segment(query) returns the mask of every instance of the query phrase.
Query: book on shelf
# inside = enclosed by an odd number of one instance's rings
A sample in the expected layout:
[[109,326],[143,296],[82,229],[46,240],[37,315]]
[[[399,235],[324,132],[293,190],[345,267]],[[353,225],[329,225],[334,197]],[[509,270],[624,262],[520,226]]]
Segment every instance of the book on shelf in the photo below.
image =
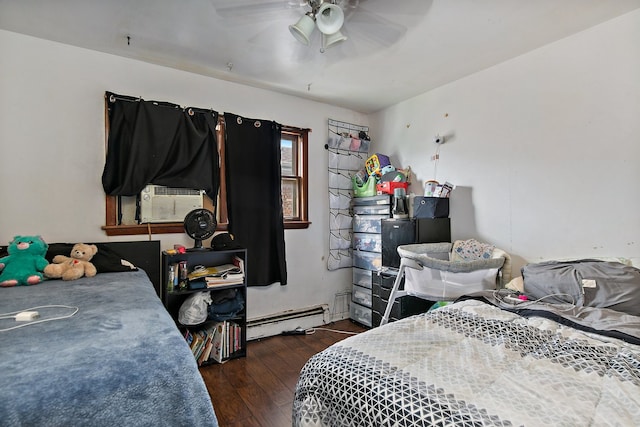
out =
[[232,262],[240,271],[243,275],[245,271],[244,264],[244,260],[240,257],[236,255],[236,256],[233,257]]
[[219,363],[222,363],[225,357],[224,354],[224,348],[225,344],[224,340],[225,330],[225,322],[219,322],[215,324],[215,335],[212,341],[212,350],[209,358]]
[[243,273],[240,267],[234,264],[229,263],[216,266],[204,267],[197,268],[188,274],[188,280],[192,281],[193,280],[210,277],[220,277],[224,276],[228,274],[232,274]]
[[191,348],[193,354],[197,360],[203,348],[204,342],[203,334],[199,331],[197,331],[193,333],[193,341],[191,344]]
[[227,285],[241,284],[244,283],[245,274],[244,269],[244,260],[238,256],[234,256],[231,264],[225,264],[221,266],[213,267],[220,270],[220,273],[203,276],[207,287],[210,288]]
[[244,283],[244,275],[238,276],[232,276],[234,277],[218,278],[205,278],[206,288],[213,288],[227,285],[231,285],[240,284]]
[[242,349],[242,328],[237,323],[230,321],[223,321],[221,322],[211,322],[197,330],[186,330],[184,335],[199,366],[205,363],[212,361],[219,363],[225,363],[235,353]]
[[193,342],[193,335],[190,330],[186,329],[184,335],[185,340],[190,347],[192,347],[191,346]]
[[213,338],[217,329],[213,326],[209,326],[203,331],[205,335],[205,341],[202,352],[200,356],[197,360],[198,365],[202,365],[205,362],[209,360],[213,346]]
[[201,279],[210,280],[226,279],[233,280],[244,279],[244,260],[238,256],[234,256],[230,262],[223,264],[209,267],[201,266],[198,267],[188,274],[188,280],[193,281]]

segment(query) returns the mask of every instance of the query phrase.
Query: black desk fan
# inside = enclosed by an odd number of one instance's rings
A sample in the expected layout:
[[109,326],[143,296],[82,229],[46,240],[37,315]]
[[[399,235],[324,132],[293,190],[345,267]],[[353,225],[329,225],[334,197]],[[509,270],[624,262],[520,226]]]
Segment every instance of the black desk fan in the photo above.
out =
[[186,233],[195,240],[194,247],[187,250],[190,251],[208,250],[202,245],[202,241],[207,239],[213,236],[216,230],[217,222],[214,213],[206,209],[196,209],[191,211],[185,216],[184,223],[184,228]]

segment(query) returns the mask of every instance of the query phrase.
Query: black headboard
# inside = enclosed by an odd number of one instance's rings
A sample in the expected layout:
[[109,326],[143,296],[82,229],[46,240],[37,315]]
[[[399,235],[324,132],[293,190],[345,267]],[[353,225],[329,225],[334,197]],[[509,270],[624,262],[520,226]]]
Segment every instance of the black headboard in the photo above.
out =
[[[98,244],[107,246],[127,260],[136,266],[142,269],[146,272],[154,286],[159,297],[161,297],[161,260],[160,241],[136,241],[114,242],[101,242]],[[7,246],[0,246],[0,257],[7,256]]]
[[160,241],[155,240],[153,241],[139,241],[113,242],[105,243],[124,258],[145,271],[153,284],[159,297],[161,296],[161,271],[160,266],[161,260]]

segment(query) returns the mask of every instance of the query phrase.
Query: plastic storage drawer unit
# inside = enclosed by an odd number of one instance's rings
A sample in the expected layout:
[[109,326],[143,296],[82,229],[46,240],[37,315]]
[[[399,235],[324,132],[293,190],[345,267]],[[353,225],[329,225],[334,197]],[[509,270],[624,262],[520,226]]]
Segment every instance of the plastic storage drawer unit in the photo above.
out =
[[372,307],[372,296],[371,289],[366,288],[354,285],[352,287],[352,301],[361,305],[368,307]]
[[354,214],[359,215],[384,215],[388,218],[391,213],[390,205],[382,205],[362,206],[354,205],[353,210]]
[[363,325],[370,327],[372,326],[372,309],[359,305],[353,302],[350,307],[350,318],[358,322]]
[[358,268],[353,268],[352,270],[353,280],[353,284],[367,288],[371,289],[372,283],[372,271]]
[[353,232],[376,233],[381,233],[381,221],[390,217],[387,215],[354,215],[353,224]]
[[378,271],[382,266],[382,255],[381,253],[353,250],[353,265],[356,267],[374,271]]
[[382,252],[381,234],[373,233],[353,233],[353,248],[357,250],[376,252]]

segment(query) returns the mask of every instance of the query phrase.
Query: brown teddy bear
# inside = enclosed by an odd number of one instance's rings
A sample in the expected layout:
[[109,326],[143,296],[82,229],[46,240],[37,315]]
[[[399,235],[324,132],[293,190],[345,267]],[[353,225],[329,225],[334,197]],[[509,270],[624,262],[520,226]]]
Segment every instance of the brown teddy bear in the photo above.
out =
[[97,273],[96,267],[90,261],[93,256],[97,253],[98,249],[96,245],[90,245],[82,243],[78,243],[73,246],[69,257],[62,255],[57,255],[53,258],[52,263],[45,267],[44,271],[44,275],[49,278],[62,278],[62,280],[75,280],[84,276],[91,277],[95,276]]

